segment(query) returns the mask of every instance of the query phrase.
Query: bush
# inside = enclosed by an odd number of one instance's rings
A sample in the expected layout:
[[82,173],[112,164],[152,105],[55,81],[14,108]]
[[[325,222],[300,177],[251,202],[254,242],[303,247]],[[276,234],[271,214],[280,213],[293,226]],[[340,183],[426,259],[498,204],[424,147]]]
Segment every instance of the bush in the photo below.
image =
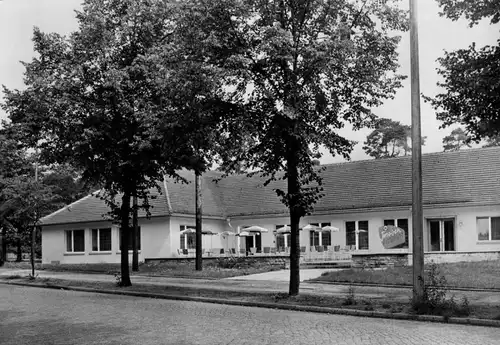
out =
[[445,317],[456,316],[468,316],[471,312],[468,299],[464,296],[462,299],[460,304],[457,303],[454,295],[447,299],[446,296],[449,290],[446,286],[447,285],[445,277],[440,272],[437,264],[432,262],[427,273],[427,278],[424,282],[424,286],[423,297],[421,301],[417,301],[412,298],[411,304],[414,311],[418,314],[422,314],[441,315]]
[[355,290],[353,286],[349,286],[348,291],[348,293],[342,304],[345,305],[354,305],[357,303],[355,297]]

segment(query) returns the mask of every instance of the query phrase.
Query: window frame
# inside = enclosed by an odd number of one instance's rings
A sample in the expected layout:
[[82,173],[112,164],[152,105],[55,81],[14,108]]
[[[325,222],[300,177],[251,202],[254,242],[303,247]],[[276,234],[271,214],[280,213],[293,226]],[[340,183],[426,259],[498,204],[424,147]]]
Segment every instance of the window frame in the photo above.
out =
[[[65,230],[65,245],[66,249],[65,252],[68,253],[85,253],[85,229],[75,229],[71,230]],[[74,233],[78,231],[79,233],[79,231],[83,232],[83,246],[81,251],[75,251],[75,238]],[[69,251],[68,249],[68,235],[70,234],[71,247]]]
[[[277,233],[276,231],[280,229],[281,228],[285,227],[285,225],[281,224],[279,225],[275,225],[275,232],[276,240],[275,247],[280,250],[280,246],[278,244],[278,238],[282,238],[283,244],[283,249],[292,247],[291,246],[291,233]],[[290,226],[289,223],[287,226]]]
[[[388,219],[383,219],[383,225],[390,225],[392,224],[386,224],[386,221],[393,221],[394,223],[393,225],[402,229],[405,230],[405,243],[403,244],[389,249],[409,249],[409,240],[410,242],[409,233],[410,223],[408,218],[386,218]],[[404,219],[407,223],[407,229],[403,229],[405,228],[399,226],[399,221]]]
[[[99,252],[101,253],[112,252],[112,242],[113,244],[112,236],[113,238],[112,232],[112,228],[110,227],[106,227],[108,228],[92,228],[91,231],[91,239],[92,243],[91,246],[92,252]],[[103,230],[107,230],[109,231],[110,239],[110,248],[107,250],[101,250],[101,231]],[[94,249],[94,231],[96,231],[97,235],[97,240],[96,238],[97,244],[97,249]]]
[[[194,233],[190,233],[186,234],[180,233],[180,249],[196,249],[196,234]],[[196,225],[180,225],[180,232],[185,230],[188,229],[196,229]]]
[[[346,241],[346,245],[350,246],[353,244],[348,244],[348,235],[352,233],[347,231],[347,224],[350,223],[354,223],[354,242],[355,250],[360,250],[367,251],[370,249],[369,244],[370,243],[369,238],[369,233],[370,224],[368,220],[348,220],[350,221],[345,221],[344,226],[345,224]],[[360,234],[361,234],[360,230],[366,230],[367,246],[366,248],[360,248]],[[360,223],[362,222],[366,222],[367,229],[360,229]]]
[[[483,243],[494,242],[500,242],[500,238],[496,239],[492,239],[492,225],[493,219],[498,219],[498,222],[500,222],[500,216],[486,216],[482,217],[476,217],[476,241],[479,242]],[[488,239],[479,239],[478,226],[478,220],[480,219],[488,219]]]
[[[138,226],[137,233],[137,250],[141,252],[141,226]],[[129,237],[130,235],[128,246],[129,244],[129,248],[128,251],[131,252],[133,251],[132,244],[133,228],[131,225],[129,228]],[[122,248],[122,229],[120,226],[118,229],[119,242],[118,240],[119,246],[119,252],[121,252]]]
[[[324,231],[318,232],[314,231],[310,231],[309,238],[309,245],[310,247],[315,246],[331,246],[332,244],[332,238],[331,231]],[[310,225],[317,226],[322,228],[326,226],[331,226],[331,222],[319,222],[315,223],[309,223]],[[328,237],[330,244],[324,244],[323,240],[327,237]],[[317,238],[318,240],[318,244],[315,244],[315,239]]]

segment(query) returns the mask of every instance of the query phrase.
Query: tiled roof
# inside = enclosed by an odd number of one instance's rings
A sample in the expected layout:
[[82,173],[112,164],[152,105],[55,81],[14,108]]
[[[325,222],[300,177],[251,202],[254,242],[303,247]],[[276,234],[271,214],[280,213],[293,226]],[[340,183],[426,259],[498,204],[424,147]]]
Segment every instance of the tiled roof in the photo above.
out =
[[[100,221],[109,219],[107,214],[110,210],[104,201],[97,197],[98,192],[95,192],[41,219],[42,225],[88,222]],[[156,188],[150,190],[151,196],[152,196],[149,201],[150,207],[150,212],[152,217],[168,215],[168,208],[165,196],[165,191],[163,183],[157,183],[161,190],[161,195]],[[137,213],[139,217],[145,217],[146,215],[145,211],[141,210]]]
[[[315,211],[336,211],[383,207],[410,206],[412,197],[411,184],[411,156],[390,159],[370,160],[325,165],[322,174],[323,179],[324,195],[315,206]],[[488,205],[500,204],[500,147],[481,149],[472,149],[453,152],[424,154],[422,163],[423,177],[423,202],[427,205],[439,204]],[[203,215],[208,216],[228,217],[279,214],[287,213],[287,209],[281,203],[273,189],[279,187],[286,190],[285,181],[277,181],[263,187],[264,178],[256,176],[250,178],[243,175],[233,175],[215,182],[222,174],[216,172],[209,172],[203,175]],[[167,179],[168,199],[162,184],[162,194],[152,201],[155,207],[151,211],[153,216],[173,214],[194,214],[194,173],[182,170],[181,175],[188,180],[190,184],[176,183],[171,179]],[[106,204],[94,197],[86,197],[71,205],[71,211],[61,210],[43,219],[43,224],[65,223],[102,220],[102,214],[107,212]]]

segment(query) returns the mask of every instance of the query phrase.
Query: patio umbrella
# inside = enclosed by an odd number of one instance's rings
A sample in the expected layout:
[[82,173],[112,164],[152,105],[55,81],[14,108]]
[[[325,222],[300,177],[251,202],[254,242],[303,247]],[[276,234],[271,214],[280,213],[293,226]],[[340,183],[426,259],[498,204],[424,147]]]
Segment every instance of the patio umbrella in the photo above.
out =
[[289,227],[288,228],[288,229],[284,227],[282,228],[280,228],[275,231],[276,233],[281,234],[286,234],[291,233],[291,231]]
[[243,229],[244,231],[251,232],[265,232],[265,233],[269,231],[268,229],[258,226],[253,225],[255,226],[250,226]]
[[239,233],[234,236],[252,236],[254,235],[247,231],[243,231]]
[[183,234],[196,233],[196,230],[191,228],[189,228],[184,230],[183,230],[179,233]]
[[340,230],[339,228],[332,226],[326,226],[321,228],[320,228],[316,231],[320,232],[324,231],[339,232]]
[[316,230],[321,229],[320,227],[316,225],[309,224],[305,226],[301,229],[304,230],[309,230],[318,231]]

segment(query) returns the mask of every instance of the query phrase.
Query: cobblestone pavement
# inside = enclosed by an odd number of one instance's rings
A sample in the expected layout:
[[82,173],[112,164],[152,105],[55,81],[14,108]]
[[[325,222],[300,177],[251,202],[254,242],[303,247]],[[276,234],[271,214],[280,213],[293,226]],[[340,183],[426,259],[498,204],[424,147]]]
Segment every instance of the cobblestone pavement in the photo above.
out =
[[159,300],[122,296],[0,285],[0,344],[74,345],[85,344],[123,345],[130,344],[173,344],[177,345],[200,344],[206,345],[217,344],[305,344],[310,345],[323,344],[371,344],[396,345],[417,344],[483,345],[498,344],[499,328],[492,328],[354,317],[243,307],[180,301]]

